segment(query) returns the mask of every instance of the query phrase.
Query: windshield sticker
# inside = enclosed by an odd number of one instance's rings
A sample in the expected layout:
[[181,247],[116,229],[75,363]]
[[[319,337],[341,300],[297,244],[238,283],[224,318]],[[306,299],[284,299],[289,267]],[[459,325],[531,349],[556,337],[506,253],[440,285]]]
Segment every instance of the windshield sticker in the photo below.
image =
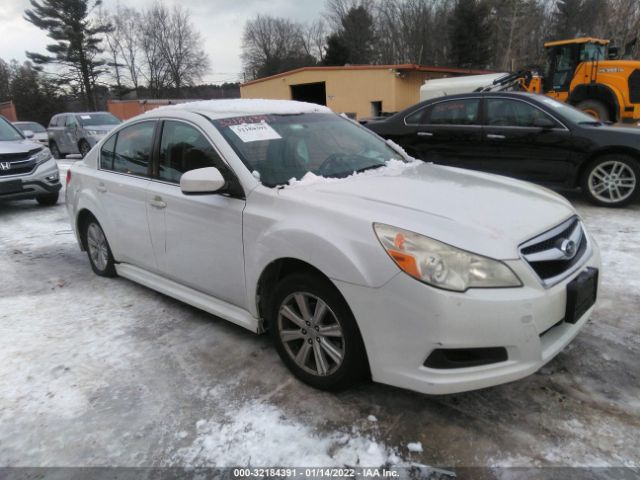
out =
[[81,119],[90,120],[91,118],[91,116],[89,115],[81,115]]
[[229,129],[233,131],[244,143],[281,139],[282,138],[271,126],[263,122],[262,123],[258,123],[235,125],[229,126]]

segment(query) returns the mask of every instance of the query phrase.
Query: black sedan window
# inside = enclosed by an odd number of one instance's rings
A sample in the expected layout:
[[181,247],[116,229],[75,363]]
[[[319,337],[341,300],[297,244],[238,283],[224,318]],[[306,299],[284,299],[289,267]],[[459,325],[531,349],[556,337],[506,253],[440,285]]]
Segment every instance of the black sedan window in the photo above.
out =
[[487,110],[487,125],[496,126],[536,127],[541,119],[547,119],[552,124],[557,123],[541,110],[527,103],[516,100],[501,98],[491,98],[486,100]]
[[478,114],[480,99],[457,99],[438,103],[432,106],[429,113],[429,119],[428,123],[434,125],[475,125],[479,124]]

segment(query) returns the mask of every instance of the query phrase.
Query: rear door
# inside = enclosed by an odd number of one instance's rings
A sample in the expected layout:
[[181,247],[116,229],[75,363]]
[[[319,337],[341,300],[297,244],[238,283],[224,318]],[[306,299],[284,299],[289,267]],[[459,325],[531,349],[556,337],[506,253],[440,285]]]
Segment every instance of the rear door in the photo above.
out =
[[151,167],[150,162],[155,129],[158,121],[149,120],[132,124],[113,135],[103,144],[100,154],[100,167],[97,173],[95,189],[106,216],[103,227],[117,261],[132,264],[151,271],[157,271],[147,219],[147,191]]
[[246,308],[244,273],[244,257],[242,231],[242,217],[245,204],[244,195],[231,192],[231,187],[222,193],[195,195],[184,195],[179,185],[182,174],[194,169],[216,166],[227,180],[227,185],[237,184],[237,180],[207,136],[196,125],[180,120],[164,120],[157,164],[147,194],[147,210],[154,251],[161,274],[172,280],[240,307]]
[[458,166],[466,168],[477,168],[476,153],[482,143],[482,128],[480,118],[480,98],[459,98],[438,102],[425,108],[420,115],[415,113],[404,122],[418,122],[412,140],[413,149],[423,160],[443,164]]
[[569,174],[572,168],[573,142],[571,132],[558,120],[532,103],[518,99],[503,97],[490,97],[484,99],[485,124],[484,128],[485,140],[485,148],[480,151],[484,158],[483,162],[487,171],[512,177],[547,184],[563,184],[569,180]]

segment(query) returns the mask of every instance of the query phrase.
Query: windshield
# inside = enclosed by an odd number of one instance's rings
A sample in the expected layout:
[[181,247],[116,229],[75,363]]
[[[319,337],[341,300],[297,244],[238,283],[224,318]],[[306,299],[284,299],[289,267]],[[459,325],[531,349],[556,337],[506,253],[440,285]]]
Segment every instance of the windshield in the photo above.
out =
[[545,104],[551,107],[566,119],[576,124],[600,124],[601,122],[597,119],[565,103],[560,102],[548,97],[540,99]]
[[23,136],[6,120],[0,116],[0,141],[13,141],[22,140]]
[[213,123],[240,157],[246,167],[256,175],[264,185],[272,187],[286,184],[292,179],[300,180],[308,172],[325,177],[343,178],[357,172],[378,168],[385,165],[390,159],[405,160],[383,141],[372,133],[349,120],[336,115],[312,113],[291,115],[261,115],[229,118],[214,120]]
[[41,125],[35,122],[17,122],[13,124],[24,133],[25,130],[29,130],[35,133],[44,133],[46,132],[45,128]]
[[600,61],[605,60],[606,56],[605,58],[607,48],[605,45],[601,45],[593,43],[586,43],[580,53],[580,62],[589,61]]
[[121,122],[118,118],[108,113],[99,113],[95,114],[79,114],[78,116],[82,125],[85,126],[110,125],[116,125]]

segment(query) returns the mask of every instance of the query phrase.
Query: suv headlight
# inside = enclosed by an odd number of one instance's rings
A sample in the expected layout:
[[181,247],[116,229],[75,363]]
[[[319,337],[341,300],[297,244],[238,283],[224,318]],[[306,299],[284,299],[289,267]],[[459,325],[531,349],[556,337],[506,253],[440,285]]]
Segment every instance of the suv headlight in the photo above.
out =
[[32,158],[34,158],[36,162],[36,166],[37,165],[41,164],[52,158],[50,150],[47,148],[43,148],[42,150],[35,154]]
[[420,281],[435,287],[454,291],[463,292],[470,288],[490,288],[519,287],[523,284],[513,271],[503,262],[468,252],[419,234],[383,224],[374,224],[374,230],[379,240],[388,254],[401,270]]

